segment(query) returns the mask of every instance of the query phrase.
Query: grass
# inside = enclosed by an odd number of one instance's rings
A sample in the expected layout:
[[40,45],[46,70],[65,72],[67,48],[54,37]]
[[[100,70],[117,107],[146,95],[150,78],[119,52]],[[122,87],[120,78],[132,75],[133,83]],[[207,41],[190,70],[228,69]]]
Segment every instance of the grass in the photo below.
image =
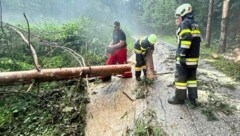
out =
[[160,36],[160,39],[164,41],[173,45],[177,45],[176,41],[176,37],[172,36]]
[[[216,61],[207,62],[216,68],[218,70],[238,81],[240,81],[240,65],[233,62],[225,59],[221,56],[217,59],[214,59]],[[201,58],[208,59],[213,59],[212,56],[211,55],[213,51],[214,53],[217,49],[216,46],[215,46],[208,48],[202,47],[201,50]]]
[[216,69],[220,71],[229,76],[238,81],[240,81],[240,65],[230,61],[225,60],[224,58],[220,57],[219,59],[214,62],[210,62]]

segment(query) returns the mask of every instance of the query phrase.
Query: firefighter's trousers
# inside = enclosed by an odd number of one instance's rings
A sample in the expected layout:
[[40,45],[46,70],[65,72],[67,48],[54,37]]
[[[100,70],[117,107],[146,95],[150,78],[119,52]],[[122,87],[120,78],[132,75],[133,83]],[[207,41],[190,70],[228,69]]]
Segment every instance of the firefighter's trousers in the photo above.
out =
[[187,97],[187,89],[188,91],[188,96],[189,100],[193,100],[198,98],[197,91],[197,81],[196,74],[197,68],[188,68],[180,66],[176,66],[175,81],[175,88],[176,86],[175,94],[175,98],[179,100],[185,100]]
[[136,54],[136,58],[135,71],[135,76],[136,78],[140,78],[141,74],[141,71],[143,71],[145,77],[146,75],[146,64],[145,60],[144,55],[140,54],[142,53],[137,54],[139,53],[134,53]]

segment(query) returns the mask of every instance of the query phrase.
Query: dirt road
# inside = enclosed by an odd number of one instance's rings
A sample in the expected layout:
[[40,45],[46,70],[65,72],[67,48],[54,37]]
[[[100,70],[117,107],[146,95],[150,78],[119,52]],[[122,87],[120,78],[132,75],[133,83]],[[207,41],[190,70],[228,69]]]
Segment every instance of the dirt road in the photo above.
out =
[[[87,108],[87,117],[86,136],[111,136],[134,135],[134,130],[136,127],[136,121],[140,118],[142,113],[147,110],[150,110],[154,112],[156,116],[155,120],[161,125],[157,127],[161,127],[166,134],[172,136],[204,136],[208,135],[217,136],[225,136],[227,135],[236,136],[240,135],[240,88],[237,83],[233,81],[228,77],[215,69],[201,60],[198,71],[198,79],[200,84],[199,89],[199,106],[193,109],[188,105],[171,105],[167,103],[167,99],[173,96],[174,92],[174,88],[173,84],[174,78],[174,63],[175,48],[163,42],[158,42],[154,52],[154,66],[157,73],[157,78],[153,85],[147,87],[148,93],[147,97],[143,99],[135,99],[135,95],[134,92],[139,88],[139,84],[134,79],[123,79],[115,77],[112,82],[95,84],[91,84],[89,92],[91,101]],[[228,107],[235,106],[235,109],[232,115],[226,115],[228,110],[228,109],[219,110],[224,105]],[[215,121],[209,121],[204,111],[213,112],[217,120]],[[129,60],[134,62],[134,56]],[[213,105],[209,104],[209,101],[213,101]],[[217,110],[211,106],[219,107]]]

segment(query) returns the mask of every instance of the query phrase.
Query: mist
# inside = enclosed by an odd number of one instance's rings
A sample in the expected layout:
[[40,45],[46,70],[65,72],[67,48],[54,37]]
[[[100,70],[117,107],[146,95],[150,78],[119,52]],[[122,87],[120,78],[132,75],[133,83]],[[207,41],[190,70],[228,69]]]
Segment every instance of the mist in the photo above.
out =
[[138,25],[136,13],[134,13],[132,9],[137,8],[130,5],[137,5],[132,3],[137,1],[121,0],[57,0],[59,1],[53,0],[20,0],[16,1],[12,0],[2,0],[2,21],[15,24],[22,23],[26,23],[22,13],[25,13],[30,23],[38,24],[39,23],[53,20],[57,22],[62,23],[79,18],[80,17],[85,16],[90,17],[97,21],[97,22],[105,24],[110,25],[116,20],[120,21],[123,28],[127,28],[130,31],[136,31],[141,29],[137,27]]

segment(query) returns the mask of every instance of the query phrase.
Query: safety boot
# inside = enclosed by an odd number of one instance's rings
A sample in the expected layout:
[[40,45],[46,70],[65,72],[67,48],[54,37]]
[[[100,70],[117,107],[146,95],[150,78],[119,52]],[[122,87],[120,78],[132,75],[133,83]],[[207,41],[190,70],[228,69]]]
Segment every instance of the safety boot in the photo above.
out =
[[191,105],[195,106],[196,107],[197,106],[196,101],[196,100],[198,97],[197,88],[188,88],[188,99]]
[[147,73],[146,69],[143,69],[144,79],[148,78],[147,77]]
[[168,99],[168,103],[173,104],[184,104],[184,100],[179,100],[175,97],[170,98]]
[[135,76],[137,81],[141,81],[140,75],[141,77],[141,71],[135,71]]
[[197,106],[196,101],[196,99],[189,99],[190,104],[194,106],[195,108]]
[[183,104],[186,102],[183,100],[186,100],[186,90],[182,90],[176,89],[175,92],[175,96],[172,98],[168,99],[168,102],[171,104]]
[[140,77],[136,77],[137,82],[138,81],[141,81],[141,78]]
[[111,81],[111,76],[100,76],[99,79],[103,82]]

